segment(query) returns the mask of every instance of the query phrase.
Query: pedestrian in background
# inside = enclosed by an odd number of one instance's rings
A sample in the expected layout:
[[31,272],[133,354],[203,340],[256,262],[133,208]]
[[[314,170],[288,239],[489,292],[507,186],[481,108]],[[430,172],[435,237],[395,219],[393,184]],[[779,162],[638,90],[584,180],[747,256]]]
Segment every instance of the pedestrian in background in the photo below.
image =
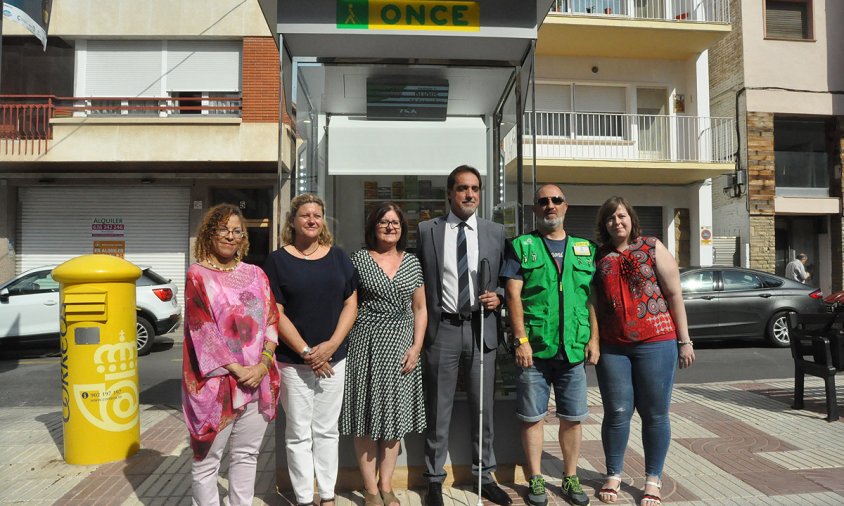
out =
[[321,505],[333,504],[338,469],[339,417],[342,402],[346,359],[346,338],[355,320],[357,311],[357,278],[349,257],[339,248],[332,246],[332,236],[325,223],[325,205],[317,195],[303,194],[292,199],[282,232],[283,247],[270,254],[264,267],[279,309],[279,334],[281,342],[276,351],[281,374],[281,401],[286,418],[285,444],[290,478],[298,504],[312,504],[314,497],[313,482],[316,477]]
[[811,276],[811,274],[805,270],[805,266],[808,262],[808,256],[804,253],[799,253],[796,258],[786,265],[784,277],[805,284]]
[[257,456],[268,422],[276,417],[279,389],[279,375],[273,355],[276,349],[278,311],[266,276],[260,268],[240,262],[248,252],[249,244],[244,217],[235,205],[221,204],[208,210],[197,231],[194,255],[197,261],[188,270],[186,283],[182,394],[182,407],[194,456],[191,467],[193,505],[219,505],[217,481],[221,458],[227,442],[231,441],[228,503],[232,505],[251,505],[254,496]]
[[658,506],[660,502],[661,475],[671,439],[669,410],[677,362],[681,368],[690,367],[695,359],[693,344],[690,340],[677,263],[662,243],[653,236],[642,236],[637,213],[622,197],[612,197],[603,204],[598,213],[597,230],[600,246],[597,256],[598,320],[600,335],[601,356],[597,366],[597,374],[604,410],[601,434],[607,469],[606,480],[598,495],[603,502],[611,503],[617,500],[622,478],[624,456],[629,439],[630,423],[634,407],[641,417],[646,479],[640,506]]
[[358,316],[348,338],[349,353],[340,426],[340,433],[353,436],[357,458],[364,484],[366,506],[401,506],[393,491],[392,478],[401,445],[400,441],[407,433],[422,433],[426,426],[420,358],[427,321],[427,316],[421,267],[417,258],[406,250],[408,226],[403,213],[398,205],[388,202],[382,204],[368,215],[365,230],[366,247],[353,254],[351,260],[359,275]]

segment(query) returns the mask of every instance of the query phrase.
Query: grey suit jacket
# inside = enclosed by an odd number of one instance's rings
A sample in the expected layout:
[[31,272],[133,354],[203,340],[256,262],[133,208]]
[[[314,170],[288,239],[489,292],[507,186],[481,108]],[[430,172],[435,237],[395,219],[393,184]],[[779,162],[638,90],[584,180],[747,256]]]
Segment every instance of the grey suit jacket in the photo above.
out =
[[[419,223],[417,234],[417,255],[422,265],[428,314],[428,323],[425,337],[427,345],[436,340],[436,332],[441,320],[442,308],[442,286],[444,263],[444,240],[447,217],[443,216]],[[504,264],[505,237],[502,225],[484,219],[478,218],[478,262],[486,257],[490,267],[490,286],[485,288],[504,297],[504,290],[499,277]],[[499,310],[485,313],[484,330],[485,347],[490,350],[497,348],[501,330]]]

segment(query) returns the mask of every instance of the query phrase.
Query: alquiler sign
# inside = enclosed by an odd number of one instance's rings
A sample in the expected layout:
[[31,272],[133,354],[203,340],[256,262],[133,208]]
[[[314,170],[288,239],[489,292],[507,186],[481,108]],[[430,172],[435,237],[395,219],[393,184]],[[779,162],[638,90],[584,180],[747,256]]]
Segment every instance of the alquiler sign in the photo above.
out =
[[480,7],[477,1],[423,1],[401,0],[337,0],[336,27],[342,29],[385,30],[419,30],[480,31]]

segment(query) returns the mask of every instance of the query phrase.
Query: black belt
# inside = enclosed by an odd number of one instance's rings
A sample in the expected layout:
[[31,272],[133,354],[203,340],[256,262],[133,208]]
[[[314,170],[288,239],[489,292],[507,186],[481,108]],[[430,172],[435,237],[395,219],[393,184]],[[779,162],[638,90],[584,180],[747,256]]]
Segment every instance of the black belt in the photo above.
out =
[[450,313],[444,312],[441,315],[441,321],[446,322],[454,326],[460,326],[465,322],[469,322],[477,316],[479,316],[480,312],[478,309],[477,311],[473,311],[470,315],[466,315],[454,313]]

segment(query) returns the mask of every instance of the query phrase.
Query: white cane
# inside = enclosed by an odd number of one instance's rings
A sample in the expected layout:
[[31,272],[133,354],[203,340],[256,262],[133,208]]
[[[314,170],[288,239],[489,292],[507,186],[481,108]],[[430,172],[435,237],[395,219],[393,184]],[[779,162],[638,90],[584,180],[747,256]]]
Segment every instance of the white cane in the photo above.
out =
[[[479,412],[479,428],[478,481],[478,499],[477,506],[483,506],[483,502],[481,494],[482,490],[483,462],[483,434],[484,428],[483,424],[484,402],[484,335],[485,309],[482,302],[480,305],[480,320],[479,343],[480,361]],[[478,279],[478,292],[479,294],[486,290],[489,283],[490,271],[488,259],[484,258],[479,262]]]

